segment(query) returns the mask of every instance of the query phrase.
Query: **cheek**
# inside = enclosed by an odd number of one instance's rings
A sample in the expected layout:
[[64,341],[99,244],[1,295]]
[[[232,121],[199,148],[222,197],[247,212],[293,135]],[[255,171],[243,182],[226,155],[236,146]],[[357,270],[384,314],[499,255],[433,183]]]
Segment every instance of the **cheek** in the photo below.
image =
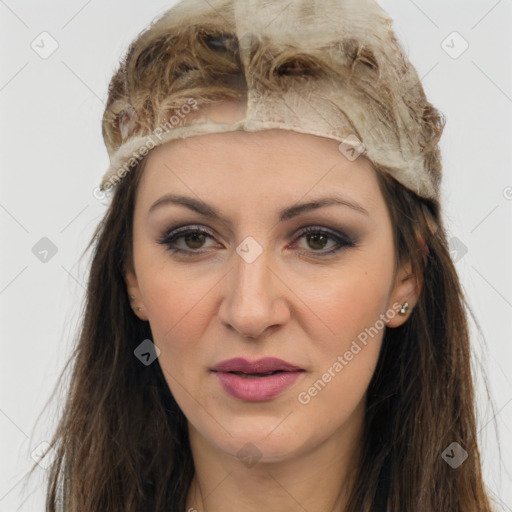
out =
[[[201,356],[199,341],[204,338],[204,332],[210,319],[205,310],[208,303],[208,293],[214,285],[201,279],[188,279],[185,272],[175,268],[173,272],[163,267],[161,271],[153,275],[145,281],[145,303],[154,343],[160,350],[158,361],[168,385],[175,398],[186,415],[193,414],[198,403],[202,403],[204,390],[196,383],[198,375],[190,370],[199,367],[198,362]],[[178,274],[180,279],[175,279]]]
[[376,325],[377,329],[382,330],[382,321],[378,322],[381,315],[386,313],[390,280],[383,267],[372,269],[367,264],[343,269],[338,273],[334,273],[328,278],[316,282],[315,287],[302,286],[302,292],[301,296],[308,307],[309,328],[311,332],[311,338],[320,342],[320,346],[328,353],[334,350],[341,350],[362,333]]
[[[367,389],[375,370],[379,357],[384,331],[384,324],[379,318],[383,302],[377,295],[367,294],[359,287],[360,294],[365,294],[366,300],[353,298],[349,288],[342,288],[332,295],[332,302],[326,305],[322,315],[334,334],[325,336],[325,328],[320,329],[324,334],[316,336],[312,329],[311,335],[314,358],[312,362],[312,370],[294,394],[299,417],[306,419],[319,418],[315,429],[309,433],[311,444],[331,435],[342,426],[350,429],[364,413],[364,402]],[[371,305],[367,297],[371,297]]]
[[378,359],[385,327],[385,318],[390,280],[385,264],[372,266],[361,261],[361,265],[353,265],[342,270],[330,280],[326,279],[322,288],[318,281],[314,289],[310,288],[303,300],[309,307],[302,312],[308,316],[308,336],[312,341],[312,372],[298,391],[298,402],[302,404],[309,415],[318,415],[342,423],[348,418],[363,398],[376,366]]
[[[196,340],[200,339],[201,335],[205,328],[208,317],[204,310],[212,284],[196,277],[190,280],[186,278],[186,274],[179,270],[172,272],[168,270],[160,272],[151,279],[146,281],[145,298],[145,304],[155,343],[160,344],[167,350],[172,350],[178,353],[193,347]],[[178,281],[175,277],[177,272],[182,274]]]
[[186,403],[190,393],[202,402],[203,389],[197,384],[203,374],[190,371],[195,368],[204,367],[205,348],[200,345],[212,320],[212,299],[221,276],[206,268],[173,264],[168,255],[147,254],[147,261],[152,264],[144,267],[144,260],[141,256],[140,272],[138,276],[144,298],[144,303],[153,337],[153,341],[160,351],[158,360],[171,391],[182,407],[187,408]]

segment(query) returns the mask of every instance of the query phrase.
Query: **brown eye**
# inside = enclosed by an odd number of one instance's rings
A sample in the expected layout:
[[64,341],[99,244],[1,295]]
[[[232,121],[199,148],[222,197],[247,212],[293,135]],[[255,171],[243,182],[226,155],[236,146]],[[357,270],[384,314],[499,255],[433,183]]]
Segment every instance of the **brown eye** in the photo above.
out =
[[[185,228],[176,230],[166,234],[157,242],[160,244],[166,246],[168,250],[177,253],[182,253],[186,255],[191,255],[200,253],[203,248],[207,238],[213,238],[213,235],[203,229],[187,227]],[[182,238],[184,244],[179,248],[177,242],[181,240]]]
[[[312,253],[316,256],[323,256],[332,254],[338,251],[344,247],[354,247],[357,245],[347,235],[343,234],[334,233],[325,229],[317,227],[307,227],[299,234],[298,239],[304,238],[307,242],[308,247],[312,250],[303,252],[307,252]],[[333,248],[327,250],[323,250],[330,241],[334,241],[335,243]]]
[[318,233],[316,234],[307,234],[305,238],[309,241],[308,242],[313,249],[324,249],[326,244],[328,243],[328,241],[329,237],[322,233]]
[[182,237],[189,248],[195,249],[199,249],[204,242],[205,236],[205,234],[201,232],[193,232],[189,234],[182,236]]

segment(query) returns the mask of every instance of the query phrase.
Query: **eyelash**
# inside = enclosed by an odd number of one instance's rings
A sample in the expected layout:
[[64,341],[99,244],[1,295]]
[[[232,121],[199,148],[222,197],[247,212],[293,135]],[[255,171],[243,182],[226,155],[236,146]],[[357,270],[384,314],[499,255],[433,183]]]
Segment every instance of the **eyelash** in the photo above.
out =
[[[205,251],[200,249],[196,250],[191,249],[187,250],[177,248],[173,246],[176,241],[191,234],[202,234],[214,238],[212,234],[203,228],[188,226],[176,230],[165,233],[158,241],[159,244],[166,246],[166,249],[176,254],[177,253],[190,257],[200,254]],[[300,231],[296,239],[297,240],[309,234],[320,234],[337,242],[337,247],[323,252],[310,250],[315,256],[325,257],[333,254],[345,247],[356,247],[357,244],[345,234],[337,234],[328,230],[314,226],[308,226]],[[309,251],[302,251],[304,253]]]

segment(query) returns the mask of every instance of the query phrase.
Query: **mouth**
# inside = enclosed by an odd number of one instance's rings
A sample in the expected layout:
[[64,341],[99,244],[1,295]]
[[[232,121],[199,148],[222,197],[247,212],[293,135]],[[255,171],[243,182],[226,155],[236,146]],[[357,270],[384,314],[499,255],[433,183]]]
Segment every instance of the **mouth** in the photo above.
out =
[[304,370],[299,367],[281,359],[272,357],[266,357],[252,362],[242,357],[238,357],[223,361],[217,364],[212,370],[215,371],[249,375],[255,375],[272,374],[278,372],[299,371]]
[[212,370],[219,380],[223,390],[232,397],[249,402],[258,402],[270,400],[278,396],[291,386],[305,370],[288,362],[275,358],[264,358],[254,362],[250,362],[242,358],[234,358],[218,364]]
[[[262,378],[267,377],[273,375],[286,373],[291,372],[295,372],[291,370],[283,371],[285,370],[276,370],[278,371],[273,371],[257,373],[247,373],[238,371],[234,371],[226,372],[224,373],[229,373],[235,375],[236,375],[245,379]],[[305,370],[294,370],[301,372]]]

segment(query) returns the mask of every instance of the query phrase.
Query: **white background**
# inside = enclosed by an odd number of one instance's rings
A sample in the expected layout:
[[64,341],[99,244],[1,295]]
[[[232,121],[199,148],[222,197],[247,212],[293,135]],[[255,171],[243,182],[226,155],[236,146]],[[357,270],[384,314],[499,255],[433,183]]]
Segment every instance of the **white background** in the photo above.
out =
[[[36,423],[52,392],[73,344],[84,295],[89,256],[79,258],[107,207],[92,195],[109,163],[101,133],[101,118],[110,79],[130,41],[155,17],[173,5],[175,1],[67,0],[25,1],[0,0],[0,167],[1,171],[0,216],[2,239],[0,278],[1,356],[0,379],[0,512],[44,510],[44,469],[38,467],[28,484],[24,476],[33,463],[30,454],[40,443],[50,437],[62,399],[62,389]],[[485,401],[481,378],[477,378],[480,401],[478,425],[487,486],[512,510],[512,371],[512,228],[512,37],[512,2],[508,0],[380,0],[396,22],[394,26],[421,78],[430,101],[444,113],[448,120],[442,142],[444,172],[442,197],[449,234],[467,247],[467,252],[456,263],[468,299],[482,330],[483,338],[473,329],[475,362],[485,366],[495,410]],[[42,237],[48,237],[58,250],[45,264],[31,250]],[[59,43],[55,52],[44,60],[31,47],[32,42],[50,48],[50,39],[40,35],[45,30]],[[452,58],[441,45],[453,54],[463,49],[464,39],[470,46],[459,58]],[[500,436],[501,462],[494,424]]]

